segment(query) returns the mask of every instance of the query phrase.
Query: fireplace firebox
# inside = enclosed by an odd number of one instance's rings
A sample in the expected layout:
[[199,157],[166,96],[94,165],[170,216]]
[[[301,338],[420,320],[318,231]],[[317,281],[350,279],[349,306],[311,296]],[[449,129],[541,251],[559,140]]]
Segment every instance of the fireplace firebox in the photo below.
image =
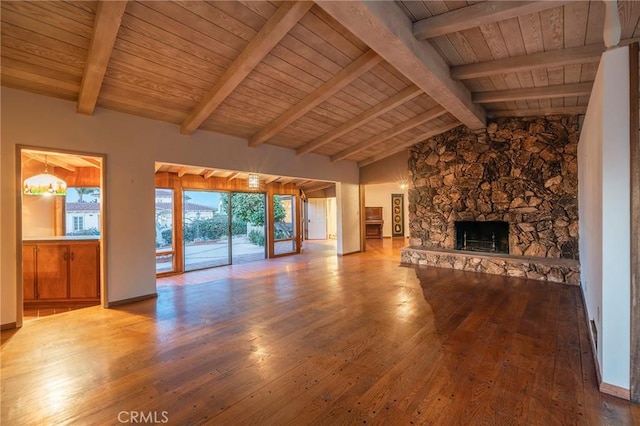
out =
[[507,222],[501,221],[455,221],[456,241],[456,250],[475,251],[493,253],[509,253],[509,226]]

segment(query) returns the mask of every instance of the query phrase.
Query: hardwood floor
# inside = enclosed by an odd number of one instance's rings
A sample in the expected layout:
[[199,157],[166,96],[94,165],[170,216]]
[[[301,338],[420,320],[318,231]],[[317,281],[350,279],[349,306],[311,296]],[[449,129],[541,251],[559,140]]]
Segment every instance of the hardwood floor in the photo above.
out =
[[578,287],[432,268],[417,269],[399,266],[399,248],[404,241],[369,241],[367,253],[338,257],[327,243],[307,243],[303,255],[204,271],[158,280],[158,298],[112,309],[88,308],[30,322],[21,329],[2,332],[1,423],[9,425],[61,424],[116,424],[133,418],[176,425],[199,424],[332,425],[363,424],[596,425],[640,425],[640,407],[597,392],[594,369]]

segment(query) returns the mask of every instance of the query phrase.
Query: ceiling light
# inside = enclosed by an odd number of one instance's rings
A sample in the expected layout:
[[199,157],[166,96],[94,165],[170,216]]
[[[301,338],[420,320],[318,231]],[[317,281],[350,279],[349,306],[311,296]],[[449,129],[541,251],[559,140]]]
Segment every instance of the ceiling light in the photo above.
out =
[[250,173],[248,176],[248,188],[254,190],[256,190],[260,188],[260,184],[259,175],[254,173]]
[[53,175],[48,173],[48,165],[46,155],[45,157],[45,168],[44,173],[39,174],[26,179],[23,186],[24,190],[24,194],[31,195],[55,195],[62,196],[66,195],[67,185],[65,181]]

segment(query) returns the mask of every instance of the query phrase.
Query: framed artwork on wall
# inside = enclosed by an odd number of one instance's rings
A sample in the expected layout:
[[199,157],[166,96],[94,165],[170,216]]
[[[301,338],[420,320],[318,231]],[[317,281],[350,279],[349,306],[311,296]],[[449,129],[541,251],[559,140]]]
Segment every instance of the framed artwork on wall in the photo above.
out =
[[392,224],[392,237],[400,237],[404,236],[404,194],[391,194],[391,202]]

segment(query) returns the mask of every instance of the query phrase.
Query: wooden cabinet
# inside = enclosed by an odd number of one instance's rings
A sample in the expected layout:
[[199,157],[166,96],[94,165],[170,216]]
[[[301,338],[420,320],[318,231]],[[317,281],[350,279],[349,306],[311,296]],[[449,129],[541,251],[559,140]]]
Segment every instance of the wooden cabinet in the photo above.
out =
[[100,278],[99,243],[95,241],[57,241],[55,242],[29,242],[23,244],[23,293],[25,302],[83,302],[100,301]]
[[365,207],[365,234],[366,238],[383,238],[383,226],[382,211],[382,207]]

